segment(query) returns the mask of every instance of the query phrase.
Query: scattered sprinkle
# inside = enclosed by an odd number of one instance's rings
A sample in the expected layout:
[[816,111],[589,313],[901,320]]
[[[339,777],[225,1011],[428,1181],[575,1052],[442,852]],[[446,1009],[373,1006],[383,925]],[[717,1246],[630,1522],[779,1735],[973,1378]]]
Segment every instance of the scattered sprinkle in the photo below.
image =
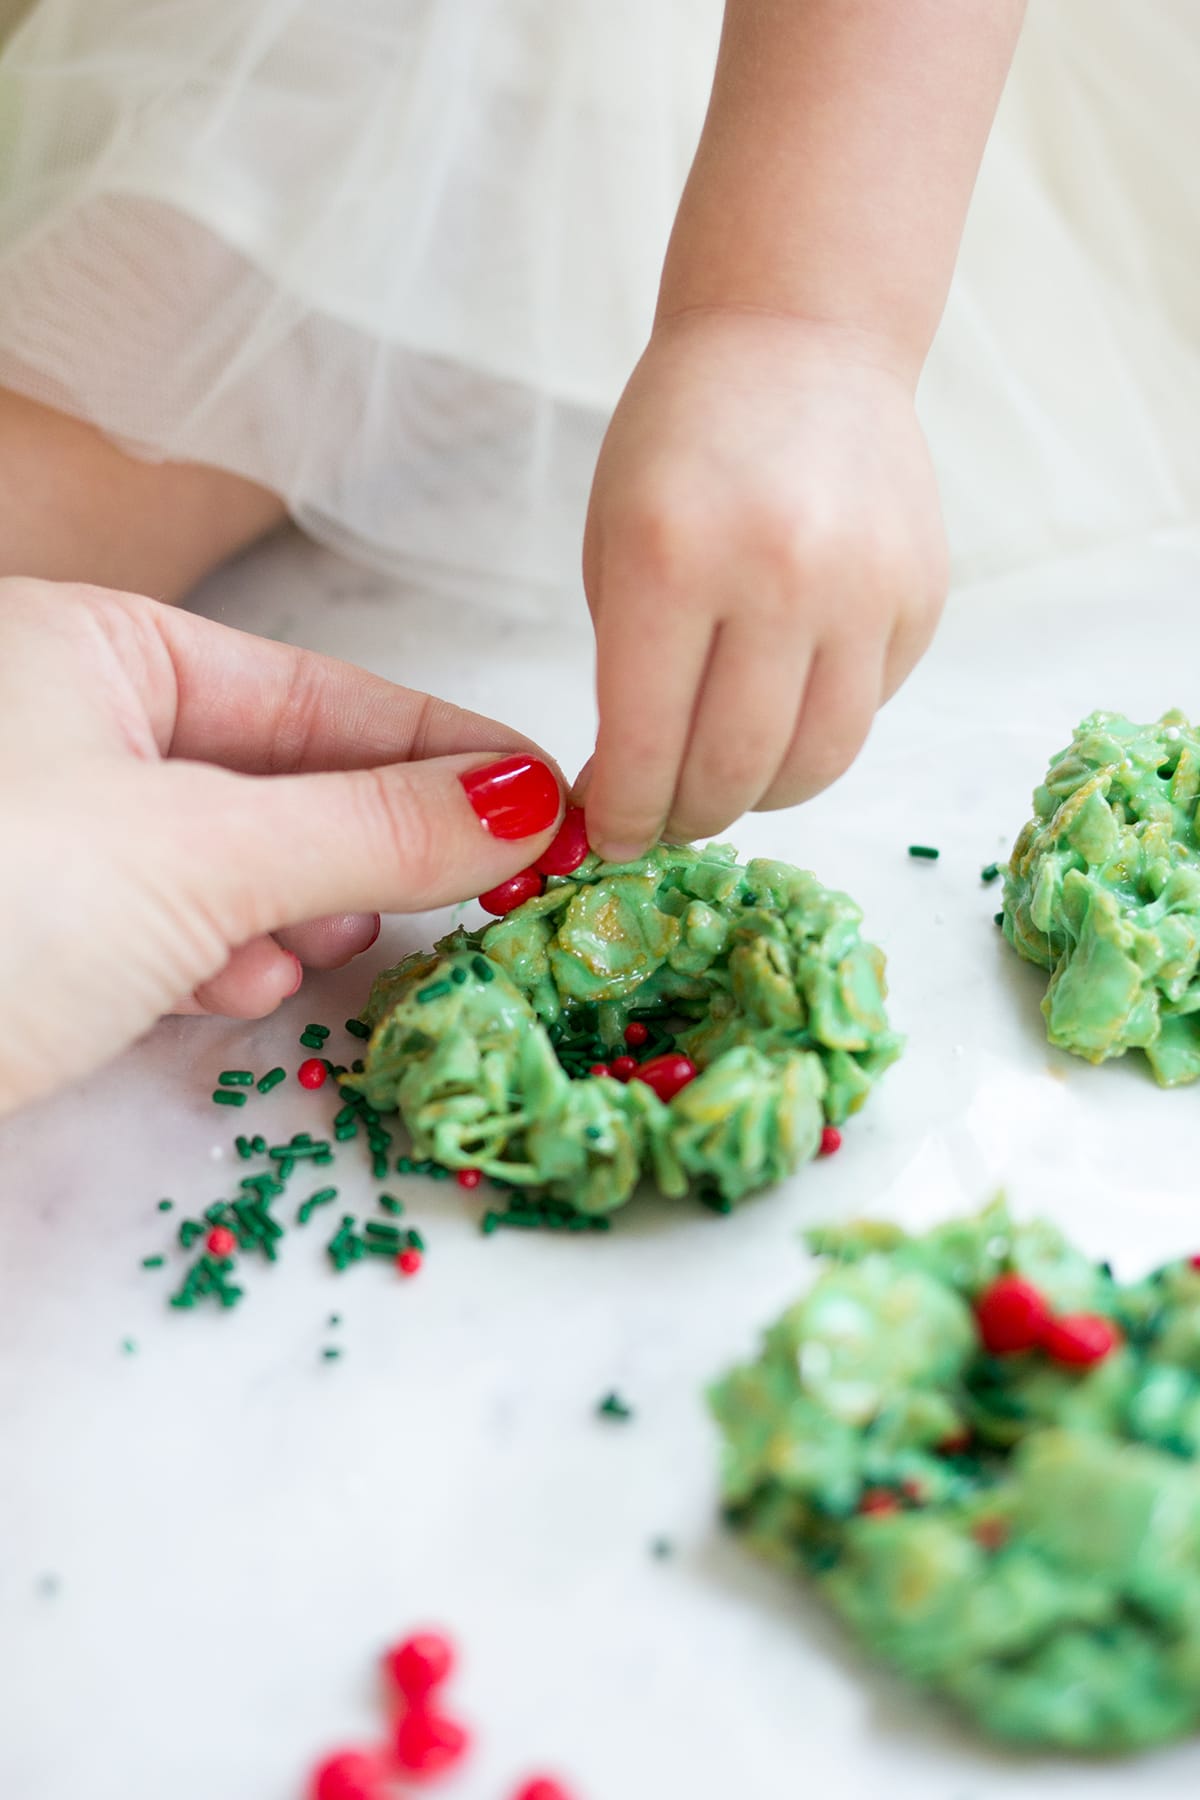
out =
[[257,1081],[257,1089],[262,1094],[266,1094],[286,1079],[286,1070],[282,1067],[276,1066]]
[[218,1085],[225,1087],[245,1087],[254,1085],[254,1077],[251,1071],[242,1069],[227,1069],[218,1074]]
[[157,1210],[163,1214],[172,1210],[175,1202],[169,1198],[159,1199],[157,1206]]
[[596,1406],[596,1415],[622,1421],[628,1421],[634,1417],[633,1410],[615,1390],[605,1396]]
[[297,1072],[297,1080],[302,1087],[311,1090],[319,1089],[325,1083],[328,1073],[324,1061],[314,1057],[303,1062]]
[[834,1154],[842,1147],[843,1139],[840,1130],[831,1125],[826,1125],[822,1130],[819,1154],[824,1157]]
[[145,1269],[156,1269],[164,1266],[166,1260],[164,1256],[160,1255],[153,1255],[142,1258],[141,1266]]
[[326,1361],[333,1361],[339,1359],[342,1354],[341,1348],[336,1346],[327,1346],[322,1349],[321,1354],[322,1359]]
[[984,867],[981,871],[981,881],[985,884],[989,884],[993,882],[998,878],[1000,871],[998,863],[993,861]]
[[245,1105],[247,1097],[243,1091],[227,1089],[216,1089],[210,1097],[215,1104],[227,1106],[241,1107]]
[[130,1338],[124,1338],[121,1347],[124,1354],[129,1355],[133,1355],[137,1353],[137,1345],[136,1341]]
[[934,861],[939,859],[940,851],[932,846],[916,844],[908,845],[908,855],[913,859]]
[[362,1040],[368,1039],[371,1034],[370,1028],[356,1017],[345,1021],[344,1030],[355,1038]]
[[421,1252],[414,1248],[405,1248],[396,1259],[397,1265],[402,1276],[410,1277],[416,1274],[421,1268],[423,1260]]

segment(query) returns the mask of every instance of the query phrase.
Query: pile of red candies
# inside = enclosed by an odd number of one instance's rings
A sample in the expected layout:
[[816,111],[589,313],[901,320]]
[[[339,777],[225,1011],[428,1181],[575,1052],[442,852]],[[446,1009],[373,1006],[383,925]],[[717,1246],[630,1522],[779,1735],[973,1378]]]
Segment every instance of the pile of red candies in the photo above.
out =
[[[396,1782],[424,1784],[450,1772],[469,1749],[470,1739],[466,1729],[441,1709],[439,1696],[456,1662],[452,1645],[442,1633],[427,1631],[415,1634],[388,1650],[381,1661],[392,1715],[391,1742],[380,1750],[342,1750],[326,1758],[314,1771],[309,1785],[309,1800],[400,1800]],[[573,1800],[567,1790],[551,1777],[539,1776],[523,1781],[510,1800]]]
[[1055,1361],[1064,1365],[1087,1366],[1103,1360],[1121,1341],[1118,1329],[1110,1319],[1098,1314],[1082,1313],[1055,1315],[1044,1294],[1031,1282],[1013,1273],[998,1277],[975,1301],[976,1318],[983,1345],[992,1355],[1001,1356],[1039,1350]]

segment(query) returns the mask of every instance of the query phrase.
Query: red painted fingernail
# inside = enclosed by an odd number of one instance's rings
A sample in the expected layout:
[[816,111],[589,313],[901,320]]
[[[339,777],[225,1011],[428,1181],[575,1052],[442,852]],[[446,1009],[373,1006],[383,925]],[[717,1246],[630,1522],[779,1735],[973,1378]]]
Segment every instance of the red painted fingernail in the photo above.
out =
[[561,797],[557,780],[548,766],[540,760],[521,753],[464,773],[459,778],[473,809],[484,828],[494,837],[505,840],[515,840],[542,832],[554,824],[560,809]]

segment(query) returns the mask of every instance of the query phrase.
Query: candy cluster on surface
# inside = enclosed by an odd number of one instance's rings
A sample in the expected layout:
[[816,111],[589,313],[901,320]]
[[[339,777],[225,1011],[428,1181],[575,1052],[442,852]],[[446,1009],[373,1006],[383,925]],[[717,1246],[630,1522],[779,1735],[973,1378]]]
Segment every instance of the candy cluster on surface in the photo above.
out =
[[1017,839],[1006,873],[1002,919],[1005,936],[1023,958],[1052,972],[1043,1007],[1051,1042],[1097,1063],[1135,1048],[1143,1050],[1160,1085],[1173,1086],[1200,1078],[1200,849],[1196,813],[1200,789],[1200,736],[1180,712],[1167,713],[1156,724],[1138,725],[1115,713],[1096,712],[1082,722],[1071,745],[1053,759],[1044,781],[1034,793],[1034,814]]
[[[859,936],[860,909],[804,871],[761,859],[741,868],[729,846],[659,846],[631,865],[607,865],[588,852],[570,873],[549,873],[544,890],[477,932],[457,931],[376,978],[363,1018],[373,1029],[358,1085],[372,1109],[399,1109],[418,1154],[569,1202],[583,1213],[604,1214],[627,1202],[643,1175],[672,1197],[703,1181],[731,1201],[780,1179],[822,1149],[823,1131],[857,1109],[902,1046],[886,1020],[883,955]],[[583,1021],[605,1056],[569,1073],[559,1046]],[[650,1033],[669,1021],[668,1051],[637,1057],[665,1040]]]
[[811,1576],[837,1612],[875,1653],[1003,1738],[1076,1750],[1132,1750],[1200,1725],[1200,1273],[1187,1258],[1129,1284],[1074,1251],[1049,1224],[1014,1222],[1000,1201],[976,1216],[950,1221],[919,1237],[878,1222],[811,1233],[812,1247],[828,1260],[806,1296],[767,1331],[759,1359],[728,1374],[711,1396],[723,1437],[723,1495],[728,1518],[762,1554]]

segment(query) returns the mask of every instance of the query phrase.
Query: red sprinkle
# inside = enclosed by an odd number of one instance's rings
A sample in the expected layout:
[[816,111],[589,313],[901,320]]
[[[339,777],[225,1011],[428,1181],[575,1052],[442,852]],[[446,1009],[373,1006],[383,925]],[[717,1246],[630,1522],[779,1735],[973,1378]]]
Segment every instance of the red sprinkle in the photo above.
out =
[[631,1021],[626,1027],[624,1033],[624,1040],[631,1049],[640,1048],[647,1042],[650,1034],[648,1026],[643,1021]]
[[608,1065],[604,1063],[598,1063],[590,1066],[588,1071],[589,1075],[597,1077],[611,1077],[612,1071]]
[[857,1510],[861,1514],[883,1515],[897,1512],[901,1505],[896,1495],[889,1490],[880,1488],[866,1489],[860,1499]]
[[535,1777],[523,1783],[513,1796],[511,1800],[573,1800],[569,1791],[553,1778],[545,1777]]
[[626,1082],[638,1071],[638,1065],[635,1058],[627,1055],[620,1055],[612,1059],[608,1072],[619,1081]]
[[831,1125],[826,1125],[822,1131],[819,1153],[822,1157],[832,1155],[842,1147],[843,1138],[839,1129]]
[[1039,1346],[1052,1360],[1066,1365],[1085,1366],[1100,1362],[1120,1344],[1120,1334],[1113,1322],[1103,1316],[1082,1313],[1049,1320],[1040,1334]]
[[237,1240],[233,1232],[225,1227],[217,1226],[210,1231],[206,1239],[206,1247],[210,1254],[218,1258],[227,1258],[233,1254],[237,1246]]
[[465,1189],[473,1189],[479,1186],[482,1179],[482,1172],[477,1168],[468,1168],[457,1171],[456,1178],[458,1185]]
[[1017,1275],[1005,1275],[996,1279],[975,1301],[977,1323],[984,1346],[992,1355],[1007,1355],[1031,1350],[1042,1341],[1043,1333],[1050,1322],[1050,1308],[1040,1290],[1032,1283]]
[[455,1652],[450,1640],[440,1632],[424,1631],[415,1634],[386,1651],[382,1659],[385,1673],[398,1692],[411,1702],[420,1702],[447,1680],[455,1667]]
[[385,1800],[385,1773],[381,1761],[374,1755],[351,1750],[338,1752],[327,1759],[314,1771],[310,1785],[311,1800]]
[[1188,1259],[1189,1265],[1194,1269],[1200,1270],[1200,1253],[1192,1254]]
[[497,916],[504,916],[528,900],[541,894],[545,887],[544,877],[537,869],[532,867],[521,871],[506,881],[479,895],[479,901],[485,910]]
[[678,1052],[670,1052],[648,1060],[635,1068],[633,1077],[649,1086],[661,1101],[668,1102],[697,1076],[698,1071],[691,1059]]
[[584,809],[580,806],[568,806],[558,831],[548,847],[538,859],[534,867],[547,875],[563,876],[571,874],[582,864],[590,850],[586,831]]
[[462,1757],[469,1745],[469,1738],[465,1729],[452,1720],[418,1706],[403,1715],[397,1724],[393,1745],[396,1764],[407,1774],[429,1776],[440,1775]]
[[324,1062],[317,1058],[309,1058],[301,1064],[297,1072],[297,1079],[300,1085],[311,1090],[316,1090],[323,1086],[327,1078],[327,1070]]
[[422,1268],[422,1253],[414,1248],[407,1248],[397,1255],[397,1264],[402,1276],[409,1277],[415,1275]]
[[944,1456],[958,1456],[969,1449],[972,1439],[970,1431],[965,1429],[950,1433],[936,1444],[935,1448],[937,1453]]
[[971,1528],[971,1535],[982,1548],[989,1551],[997,1551],[1007,1543],[1010,1535],[1010,1528],[1008,1522],[996,1516],[978,1520]]

